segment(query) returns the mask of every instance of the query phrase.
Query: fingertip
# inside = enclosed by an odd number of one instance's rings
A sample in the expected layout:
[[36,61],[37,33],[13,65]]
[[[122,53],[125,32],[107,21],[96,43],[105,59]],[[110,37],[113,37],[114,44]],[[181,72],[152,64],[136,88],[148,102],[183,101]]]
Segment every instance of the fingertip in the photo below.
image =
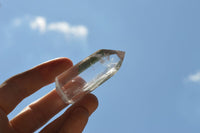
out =
[[68,116],[64,123],[60,132],[61,133],[81,133],[86,125],[89,117],[89,113],[88,110],[83,107],[79,106],[80,107],[76,107],[74,108],[70,111]]
[[73,62],[68,58],[64,57],[58,57],[60,58],[53,59],[44,63],[43,63],[39,65],[32,69],[38,72],[40,77],[42,78],[43,82],[48,82],[45,84],[48,84],[54,81],[55,77],[62,73],[63,72],[67,70],[71,67],[73,66]]
[[56,60],[62,62],[66,65],[73,66],[73,63],[69,58],[65,57],[60,57],[52,60]]
[[93,94],[89,93],[88,95],[87,93],[87,100],[90,101],[90,105],[93,111],[95,111],[97,108],[99,103],[97,97]]
[[58,57],[60,58],[56,58],[48,61],[42,64],[47,64],[53,68],[55,67],[59,67],[63,70],[60,71],[64,71],[64,70],[69,68],[73,66],[73,62],[68,58],[64,57]]
[[76,107],[71,111],[71,115],[79,116],[77,115],[82,114],[86,117],[89,117],[89,113],[88,110],[83,107]]
[[81,100],[74,104],[76,105],[73,106],[82,106],[88,110],[90,116],[97,108],[98,106],[98,100],[96,96],[90,93],[88,94],[81,99]]

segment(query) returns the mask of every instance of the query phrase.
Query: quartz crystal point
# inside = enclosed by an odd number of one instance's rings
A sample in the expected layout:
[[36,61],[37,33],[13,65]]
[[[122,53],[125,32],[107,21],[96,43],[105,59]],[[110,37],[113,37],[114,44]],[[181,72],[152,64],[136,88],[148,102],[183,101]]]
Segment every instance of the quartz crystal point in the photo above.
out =
[[87,93],[92,91],[115,74],[119,69],[122,63],[124,58],[125,52],[121,51],[111,50],[101,49],[103,50],[99,50],[86,58],[66,71],[57,76],[55,80],[56,84],[56,89],[58,93],[64,101],[65,103],[72,104],[81,98]]

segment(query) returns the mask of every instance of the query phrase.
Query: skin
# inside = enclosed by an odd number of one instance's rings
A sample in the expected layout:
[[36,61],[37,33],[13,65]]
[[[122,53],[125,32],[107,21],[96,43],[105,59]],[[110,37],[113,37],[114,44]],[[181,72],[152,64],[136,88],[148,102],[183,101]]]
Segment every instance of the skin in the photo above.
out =
[[[0,85],[0,133],[30,133],[35,131],[46,123],[50,119],[60,111],[69,105],[65,104],[58,95],[55,89],[40,99],[34,102],[29,105],[13,119],[9,121],[7,116],[22,100],[38,90],[43,87],[53,82],[54,82],[55,77],[72,66],[72,62],[67,58],[59,58],[52,60],[39,65],[25,72],[19,74],[10,78]],[[96,109],[98,105],[98,101],[96,97],[92,94],[88,94],[67,109],[64,114],[63,114],[55,120],[42,129],[41,133],[81,133],[86,125],[89,117]]]

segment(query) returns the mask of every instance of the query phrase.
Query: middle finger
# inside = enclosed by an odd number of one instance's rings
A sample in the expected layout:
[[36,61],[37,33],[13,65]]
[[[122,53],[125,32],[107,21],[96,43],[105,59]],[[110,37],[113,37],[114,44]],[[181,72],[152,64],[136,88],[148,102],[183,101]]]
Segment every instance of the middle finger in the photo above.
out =
[[51,118],[60,111],[67,106],[67,104],[63,102],[59,95],[57,93],[55,89],[42,98],[26,107],[24,110],[13,119],[10,122],[14,129],[18,130],[17,131],[22,133],[33,132],[39,128],[43,125]]

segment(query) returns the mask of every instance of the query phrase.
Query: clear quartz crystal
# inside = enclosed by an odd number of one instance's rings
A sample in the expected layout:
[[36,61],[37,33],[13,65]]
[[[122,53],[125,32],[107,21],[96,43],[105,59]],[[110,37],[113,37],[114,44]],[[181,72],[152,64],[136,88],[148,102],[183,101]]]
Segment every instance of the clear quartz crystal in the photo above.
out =
[[81,98],[88,93],[92,91],[115,74],[119,69],[122,63],[124,58],[125,52],[121,51],[111,50],[101,49],[103,50],[99,50],[86,58],[77,64],[61,74],[57,76],[55,80],[56,84],[56,89],[58,93],[64,101],[65,103],[72,104]]

